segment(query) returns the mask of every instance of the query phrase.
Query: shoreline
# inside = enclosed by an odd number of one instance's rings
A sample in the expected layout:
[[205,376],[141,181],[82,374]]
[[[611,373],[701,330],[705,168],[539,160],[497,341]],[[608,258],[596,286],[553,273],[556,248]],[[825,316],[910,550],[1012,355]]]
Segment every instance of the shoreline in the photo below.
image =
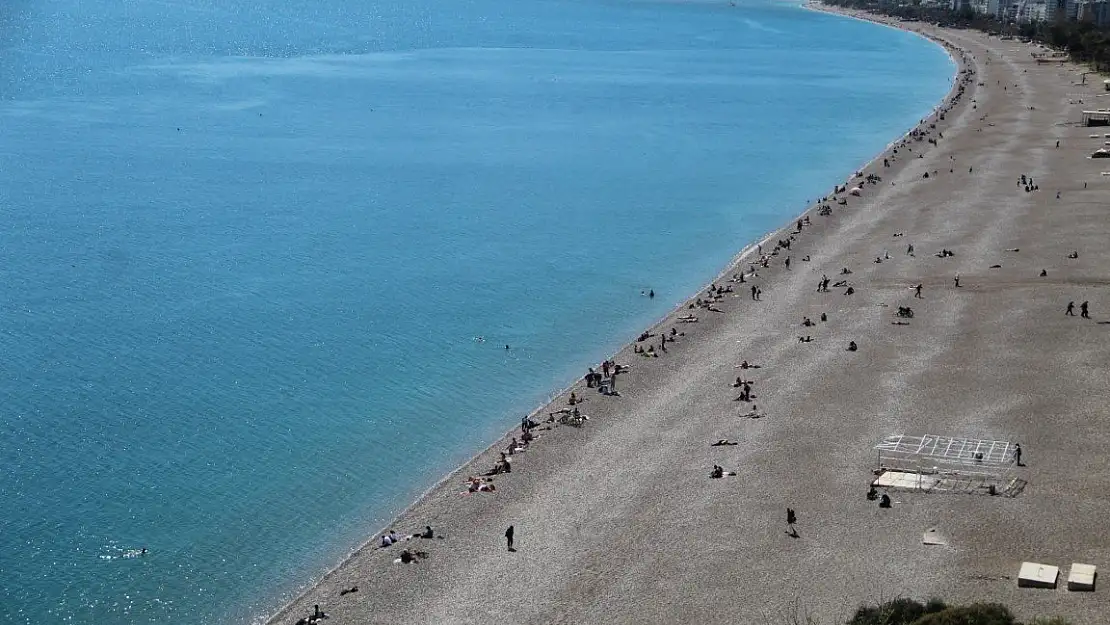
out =
[[[859,605],[899,596],[964,603],[986,600],[1006,604],[1020,620],[1063,615],[1078,625],[1101,622],[1110,609],[1105,593],[1027,590],[1014,581],[1022,561],[1054,564],[1064,577],[1070,562],[1104,565],[1110,560],[1110,537],[1096,530],[1110,513],[1109,431],[1102,427],[1110,380],[1110,295],[1104,269],[1110,265],[1110,218],[1099,208],[1110,183],[1089,155],[1104,139],[1074,123],[1101,91],[1080,81],[1081,67],[1038,65],[1028,45],[916,22],[904,27],[945,42],[961,61],[954,97],[848,180],[861,189],[843,189],[802,220],[761,239],[779,239],[758,263],[677,310],[613,359],[632,368],[613,397],[573,384],[590,422],[581,428],[542,423],[536,441],[514,455],[511,475],[495,474],[496,492],[471,492],[447,479],[416,502],[393,525],[403,536],[431,525],[438,538],[379,549],[368,543],[269,621],[304,621],[317,603],[338,623],[639,623],[651,622],[717,624],[845,620]],[[865,495],[876,471],[876,443],[896,434],[949,436],[1022,444],[1025,462],[1005,472],[1016,480],[1001,493],[956,484],[925,491],[883,487],[892,504],[884,509]],[[500,440],[451,475],[479,475],[498,460]],[[1091,315],[1065,315],[1067,303],[1092,302]],[[427,555],[408,565],[395,556],[406,547]],[[922,539],[933,530],[944,533],[944,546]],[[515,527],[515,548],[503,540],[505,527]],[[784,526],[783,508],[797,512],[796,523]],[[677,311],[696,316],[692,324],[677,323]],[[744,266],[750,246],[728,265]],[[836,275],[834,290],[813,287]]]
[[[481,465],[483,459],[495,454],[495,450],[507,443],[519,427],[513,427],[450,471],[423,491],[394,517],[391,522],[378,529],[340,561],[279,609],[255,622],[276,625],[282,617],[288,619],[292,611],[315,590],[342,571],[350,562],[369,551],[376,550],[375,544],[389,528],[398,526],[428,498],[443,488],[453,479]],[[800,5],[805,9],[868,22],[913,34],[941,48],[955,66],[949,91],[918,122],[886,144],[878,153],[848,174],[841,184],[845,187],[864,176],[897,146],[906,143],[916,131],[921,130],[929,119],[936,117],[939,111],[953,105],[960,86],[960,78],[967,67],[967,59],[957,54],[958,49],[952,47],[945,41],[921,32],[876,19],[871,19],[810,0]],[[807,217],[815,217],[822,204],[821,200],[810,204],[779,227],[764,234],[740,249],[712,279],[704,284],[686,299],[648,325],[646,332],[661,331],[663,326],[673,326],[677,315],[693,306],[695,301],[713,285],[726,280],[729,274],[742,271],[741,266],[754,256],[762,246],[772,243],[776,238],[790,236],[793,225]],[[581,391],[586,387],[580,378],[569,385],[552,393],[549,399],[526,414],[528,418],[538,422],[540,415],[564,401],[574,391]],[[634,340],[621,346],[607,358],[615,362],[620,355],[627,354],[639,342]],[[885,170],[893,174],[912,161],[901,159]]]

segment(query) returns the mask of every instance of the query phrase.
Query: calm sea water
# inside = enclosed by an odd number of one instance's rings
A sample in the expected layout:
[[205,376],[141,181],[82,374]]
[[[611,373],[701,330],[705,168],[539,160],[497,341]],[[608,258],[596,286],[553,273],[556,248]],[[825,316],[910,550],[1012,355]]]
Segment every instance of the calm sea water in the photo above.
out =
[[629,0],[179,0],[13,0],[0,7],[0,497],[0,605],[13,623],[119,623],[250,622],[271,610],[380,526],[432,482],[704,283],[745,244],[785,221],[925,114],[946,91],[955,68],[937,47],[905,34],[765,0],[666,3]]

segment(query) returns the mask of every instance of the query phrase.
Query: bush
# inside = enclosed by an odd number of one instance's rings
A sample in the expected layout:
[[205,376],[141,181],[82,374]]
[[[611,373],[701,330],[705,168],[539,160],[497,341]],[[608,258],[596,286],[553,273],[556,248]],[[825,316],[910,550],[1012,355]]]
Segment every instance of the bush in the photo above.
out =
[[1000,604],[973,604],[968,606],[950,607],[935,613],[926,615],[911,623],[911,625],[1015,625],[1015,620],[1009,609]]
[[926,605],[911,599],[902,598],[886,602],[876,606],[865,606],[858,609],[854,617],[846,625],[910,625],[925,615],[941,611],[947,607],[942,601],[935,599],[930,599]]

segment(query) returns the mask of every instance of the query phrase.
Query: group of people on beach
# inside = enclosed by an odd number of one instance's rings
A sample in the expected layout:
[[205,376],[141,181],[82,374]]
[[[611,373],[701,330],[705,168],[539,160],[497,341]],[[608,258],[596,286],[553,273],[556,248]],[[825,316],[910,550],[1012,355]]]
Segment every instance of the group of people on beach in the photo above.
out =
[[[770,253],[764,254],[762,243],[757,248],[758,260],[745,271],[736,271],[725,285],[713,284],[687,305],[686,311],[704,310],[724,314],[726,303],[736,297],[733,284],[747,284],[753,301],[761,301],[763,289],[773,270],[760,277],[759,270],[779,266],[791,272],[791,258],[787,253],[797,250],[803,230],[813,224],[808,213],[796,222],[795,230],[779,239]],[[513,436],[507,447],[497,452],[498,458],[488,473],[482,476],[469,476],[466,481],[466,493],[494,493],[497,488],[492,478],[513,473],[513,456],[525,452],[537,438],[536,429],[549,429],[566,422],[588,419],[579,409],[586,399],[578,394],[582,390],[580,386],[570,391],[566,407],[549,413],[546,423],[540,424],[527,415],[521,421],[519,437]],[[975,78],[971,69],[963,69],[952,98],[929,118],[893,145],[881,161],[882,167],[890,168],[906,153],[913,153],[918,146],[917,156],[923,156],[920,143],[935,146],[943,136],[937,125],[965,95],[965,87]],[[673,327],[643,332],[632,345],[632,353],[645,358],[660,358],[684,333]],[[617,396],[617,377],[628,372],[628,367],[607,359],[596,370],[592,366],[583,377],[586,389],[596,389],[604,396]],[[739,391],[734,401],[751,404],[751,411],[739,416],[755,418],[765,416],[754,403],[756,380],[748,375],[739,375],[730,385]],[[818,216],[833,215],[833,205],[846,206],[851,194],[847,184],[836,186],[833,193],[819,199],[815,206]],[[415,538],[432,539],[435,533],[427,525],[424,532],[400,537],[392,530],[380,537],[380,547],[385,548]],[[857,172],[855,177],[860,186],[878,184],[883,180],[876,172]],[[846,289],[845,294],[852,295],[856,287],[848,281],[852,272],[846,266],[834,286]],[[405,549],[400,556],[400,563],[413,563],[427,556],[427,552]],[[891,498],[870,486],[867,500],[878,499],[880,507],[890,508]],[[801,325],[806,328],[822,328],[829,316],[823,311],[817,323],[807,315],[802,317]],[[797,512],[792,508],[787,508],[788,533],[797,539]],[[708,475],[712,480],[738,474],[715,463]],[[1039,188],[1031,177],[1022,175],[1018,183],[1029,193]],[[817,285],[816,293],[829,293],[831,279],[823,274]],[[722,438],[710,443],[711,447],[731,447],[739,444],[731,439]],[[508,551],[514,551],[514,526],[509,526],[505,536]],[[695,314],[687,312],[674,318],[680,322],[694,323],[699,320]],[[736,367],[745,371],[759,369],[760,365],[744,360]],[[900,318],[910,318],[913,314],[909,306],[900,306]],[[915,298],[922,298],[922,283],[911,286]],[[1089,318],[1088,301],[1080,304],[1082,318]],[[317,613],[308,623],[328,617],[317,606]],[[1065,315],[1074,316],[1075,302],[1068,302]],[[855,352],[860,348],[854,340],[848,342],[848,351]],[[813,337],[809,334],[799,337],[801,343],[814,342]],[[945,248],[937,257],[947,258],[955,254]],[[882,253],[875,261],[891,260],[889,253]],[[906,254],[915,258],[913,244],[908,244]],[[1015,453],[1015,463],[1021,464],[1020,447]],[[654,299],[655,291],[651,290],[646,296]],[[958,274],[954,284],[960,287]]]

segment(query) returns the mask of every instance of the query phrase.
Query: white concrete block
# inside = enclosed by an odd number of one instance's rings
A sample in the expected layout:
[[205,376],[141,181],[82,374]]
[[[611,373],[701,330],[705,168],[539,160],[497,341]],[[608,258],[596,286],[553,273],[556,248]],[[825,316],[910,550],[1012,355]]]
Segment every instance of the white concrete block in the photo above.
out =
[[1023,562],[1021,566],[1018,578],[1018,587],[1046,588],[1056,589],[1059,572],[1059,567],[1055,566],[1031,562]]
[[1093,591],[1095,586],[1095,581],[1097,574],[1096,566],[1087,564],[1072,563],[1067,582],[1067,587],[1069,591]]

